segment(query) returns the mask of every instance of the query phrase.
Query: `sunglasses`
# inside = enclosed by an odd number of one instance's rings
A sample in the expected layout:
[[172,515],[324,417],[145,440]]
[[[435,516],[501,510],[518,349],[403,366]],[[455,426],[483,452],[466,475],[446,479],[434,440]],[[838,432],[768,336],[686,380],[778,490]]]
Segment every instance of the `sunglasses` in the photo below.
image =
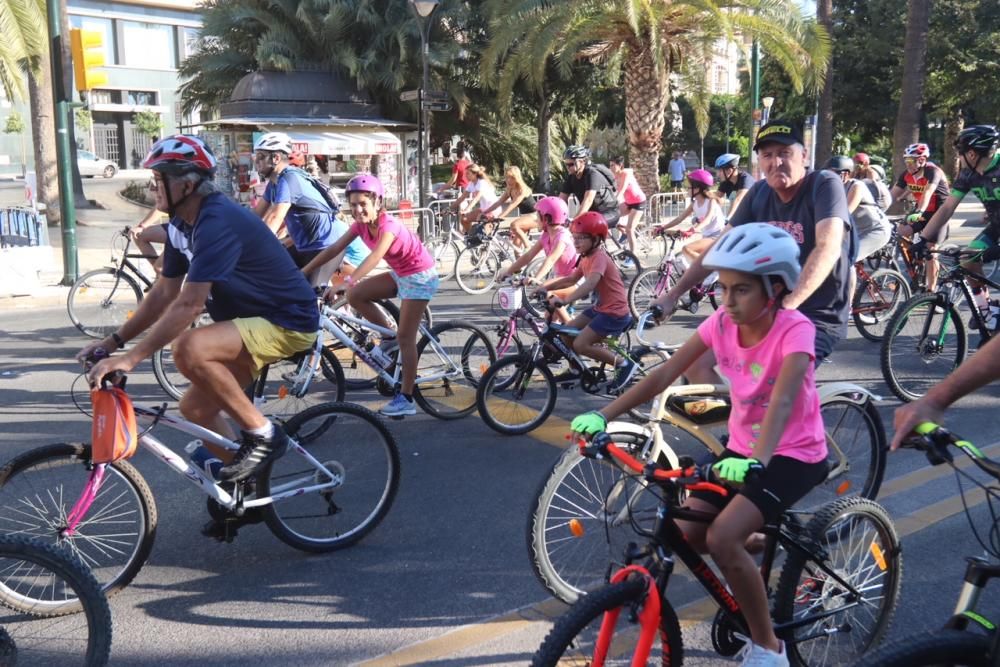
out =
[[919,159],[920,158],[914,158],[910,157],[912,158],[904,158],[904,162],[907,164],[912,164],[916,163]]
[[576,166],[576,162],[574,161],[570,161],[568,162],[564,162],[564,165],[567,167],[574,167]]

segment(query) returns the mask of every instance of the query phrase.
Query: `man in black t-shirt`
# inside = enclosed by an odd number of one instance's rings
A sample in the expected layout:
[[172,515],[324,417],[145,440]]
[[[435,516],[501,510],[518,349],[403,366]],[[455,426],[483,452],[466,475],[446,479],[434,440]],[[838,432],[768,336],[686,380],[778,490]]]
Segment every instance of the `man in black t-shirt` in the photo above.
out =
[[740,158],[737,154],[726,153],[716,159],[715,167],[718,171],[718,191],[728,199],[732,195],[727,214],[731,214],[737,210],[743,198],[756,180],[747,172],[738,168]]
[[[801,277],[797,286],[783,299],[783,307],[798,309],[813,321],[816,327],[816,364],[820,363],[846,333],[850,309],[850,276],[853,254],[851,224],[843,185],[834,174],[823,171],[806,172],[806,151],[799,128],[788,121],[774,120],[762,127],[754,147],[764,179],[755,183],[731,217],[723,234],[732,227],[751,222],[767,222],[788,231],[800,245]],[[674,287],[656,301],[667,313],[673,312],[680,297],[709,276],[699,257],[689,268]],[[718,383],[719,379],[712,368],[715,362],[710,351],[689,368],[687,379],[695,383]]]
[[565,150],[563,161],[568,173],[562,185],[560,196],[565,202],[571,194],[576,197],[579,205],[576,215],[595,210],[604,217],[610,230],[616,226],[620,216],[614,177],[609,169],[600,165],[595,165],[590,162],[590,150],[582,146],[570,146]]

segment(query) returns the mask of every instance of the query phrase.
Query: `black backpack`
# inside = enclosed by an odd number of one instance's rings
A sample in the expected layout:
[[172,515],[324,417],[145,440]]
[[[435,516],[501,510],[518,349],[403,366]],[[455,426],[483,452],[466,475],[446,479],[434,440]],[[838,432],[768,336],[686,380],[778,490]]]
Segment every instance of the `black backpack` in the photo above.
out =
[[615,177],[608,167],[602,164],[595,163],[591,163],[590,166],[604,177],[608,182],[608,186],[604,188],[595,194],[595,205],[598,201],[606,206],[612,202],[617,203],[617,186]]
[[[339,199],[329,186],[300,168],[291,166],[287,166],[279,175],[279,179],[284,178],[287,173],[294,173],[298,175],[310,184],[320,195],[334,215],[338,213],[341,207],[341,203]],[[308,208],[312,210],[318,210],[325,212],[322,208],[299,206],[299,208]]]

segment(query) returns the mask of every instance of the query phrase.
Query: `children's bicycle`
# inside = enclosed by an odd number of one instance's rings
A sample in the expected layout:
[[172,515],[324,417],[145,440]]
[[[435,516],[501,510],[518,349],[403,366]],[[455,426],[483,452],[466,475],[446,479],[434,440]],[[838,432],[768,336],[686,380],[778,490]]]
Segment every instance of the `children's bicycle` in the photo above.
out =
[[[710,523],[716,515],[680,507],[680,499],[691,490],[706,490],[725,495],[733,491],[710,480],[710,466],[692,467],[690,460],[681,462],[681,468],[670,469],[636,459],[604,433],[596,435],[589,445],[581,444],[578,455],[616,465],[645,492],[658,495],[656,517],[651,531],[644,521],[630,520],[635,531],[649,539],[643,548],[631,542],[624,552],[624,567],[613,574],[608,585],[582,597],[559,619],[534,656],[532,666],[539,667],[568,664],[682,665],[684,648],[677,614],[666,594],[676,558],[682,562],[719,608],[711,632],[713,647],[722,656],[736,655],[750,634],[738,602],[698,552],[685,539],[677,520]],[[804,525],[790,512],[761,528],[766,540],[760,570],[772,602],[775,633],[783,641],[791,665],[839,667],[850,663],[881,640],[888,629],[897,601],[903,565],[898,538],[888,513],[876,503],[862,498],[845,498],[824,506]],[[770,577],[778,553],[786,555],[775,586]]]
[[[283,425],[291,440],[288,452],[264,467],[249,479],[235,484],[217,482],[210,472],[179,455],[150,433],[160,425],[234,453],[240,444],[166,411],[165,405],[154,408],[135,406],[136,421],[143,427],[138,446],[207,495],[210,515],[227,526],[223,540],[232,541],[247,512],[257,510],[274,536],[293,547],[310,553],[340,550],[359,541],[379,524],[391,507],[399,485],[399,455],[395,438],[380,418],[361,406],[345,403],[329,403],[307,409]],[[125,459],[108,464],[94,464],[90,444],[62,443],[39,447],[15,457],[0,470],[0,533],[32,536],[70,549],[90,567],[108,595],[118,592],[133,580],[151,552],[157,525],[157,510],[151,489],[139,471]]]
[[[995,624],[980,613],[979,602],[989,580],[1000,578],[1000,521],[995,503],[1000,501],[1000,488],[997,484],[985,485],[957,465],[949,448],[954,447],[961,450],[979,469],[1000,482],[1000,463],[987,458],[971,443],[930,422],[919,425],[912,436],[903,441],[902,446],[923,451],[931,465],[946,464],[954,468],[969,524],[977,540],[989,558],[969,556],[961,590],[954,613],[942,629],[903,639],[881,648],[857,665],[868,667],[915,667],[935,665],[960,665],[972,667],[993,667],[1000,657],[1000,635]],[[985,540],[973,522],[961,483],[963,476],[985,491],[993,521]]]
[[[671,289],[681,278],[688,266],[677,247],[680,240],[689,236],[691,232],[683,233],[663,232],[662,236],[666,248],[662,260],[658,266],[641,271],[630,284],[628,288],[628,301],[633,317],[638,318],[639,314],[648,310],[661,295]],[[717,285],[718,273],[712,272],[699,284],[692,288],[686,296],[680,300],[679,306],[686,309],[693,314],[697,312],[702,302],[707,298],[714,309],[718,309]]]

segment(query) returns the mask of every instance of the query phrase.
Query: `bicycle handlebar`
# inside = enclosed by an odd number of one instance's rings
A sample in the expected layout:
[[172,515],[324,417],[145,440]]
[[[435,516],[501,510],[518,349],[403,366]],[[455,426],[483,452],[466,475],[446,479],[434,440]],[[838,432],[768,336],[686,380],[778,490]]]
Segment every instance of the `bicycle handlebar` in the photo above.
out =
[[943,427],[931,422],[923,422],[916,427],[911,435],[904,439],[900,446],[907,448],[917,449],[924,452],[929,462],[933,465],[939,465],[946,462],[954,465],[953,456],[948,449],[949,445],[957,447],[966,453],[979,468],[996,479],[1000,481],[1000,463],[992,460],[985,456],[974,444],[955,435]]

